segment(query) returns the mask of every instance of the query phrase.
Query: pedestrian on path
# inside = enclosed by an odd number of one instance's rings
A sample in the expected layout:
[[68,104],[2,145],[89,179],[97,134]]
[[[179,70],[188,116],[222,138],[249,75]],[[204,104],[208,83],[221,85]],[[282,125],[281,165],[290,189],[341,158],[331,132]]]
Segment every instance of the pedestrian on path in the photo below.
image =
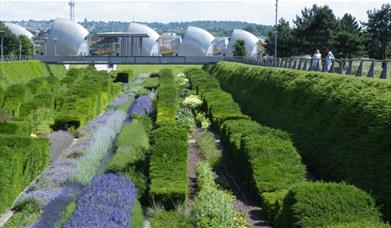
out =
[[313,70],[317,70],[318,71],[320,70],[321,62],[321,57],[322,57],[320,52],[319,49],[316,49],[316,52],[314,53],[312,57],[313,63]]
[[328,53],[326,57],[326,69],[328,72],[333,64],[332,63],[334,62],[335,58],[332,52],[330,51],[328,51]]

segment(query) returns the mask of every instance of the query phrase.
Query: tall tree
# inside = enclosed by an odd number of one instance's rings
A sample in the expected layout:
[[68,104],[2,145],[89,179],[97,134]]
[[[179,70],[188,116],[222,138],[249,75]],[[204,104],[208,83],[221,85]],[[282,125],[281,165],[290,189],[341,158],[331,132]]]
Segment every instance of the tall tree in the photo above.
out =
[[233,46],[233,56],[240,57],[248,56],[247,55],[247,51],[245,45],[245,41],[243,40],[236,40],[236,41]]
[[[294,37],[289,22],[283,19],[280,19],[278,24],[277,27],[277,45],[278,57],[289,57],[297,54],[297,48],[295,48],[293,44],[294,40]],[[269,32],[267,39],[266,45],[266,49],[267,51],[270,55],[274,55],[275,36],[275,32]]]
[[296,27],[293,31],[295,38],[296,36],[295,42],[296,42],[295,46],[299,47],[299,54],[312,54],[317,48],[324,54],[332,45],[332,39],[335,33],[335,29],[337,25],[337,21],[335,16],[332,10],[327,6],[321,6],[313,5],[312,8],[306,8],[301,11],[302,16],[296,16],[294,23]]
[[368,23],[365,23],[367,35],[369,39],[367,46],[369,55],[371,58],[384,59],[389,58],[391,55],[391,5],[389,4],[383,4],[380,10],[375,9],[368,12]]
[[336,30],[336,34],[333,39],[333,51],[336,57],[341,58],[350,58],[355,57],[362,56],[364,51],[364,40],[362,35],[361,28],[356,19],[356,18],[349,14],[346,14],[338,21],[338,25]]
[[4,55],[15,55],[17,52],[18,48],[18,44],[17,37],[13,34],[11,32],[1,21],[0,24],[0,37],[1,35],[4,39]]

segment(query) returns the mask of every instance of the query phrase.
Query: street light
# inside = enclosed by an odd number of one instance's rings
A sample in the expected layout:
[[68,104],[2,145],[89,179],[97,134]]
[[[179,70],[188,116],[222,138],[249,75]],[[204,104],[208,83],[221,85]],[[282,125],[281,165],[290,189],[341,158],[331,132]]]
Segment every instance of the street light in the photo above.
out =
[[6,32],[4,30],[0,30],[1,42],[1,61],[4,61],[4,38],[3,34]]
[[277,47],[278,29],[277,30],[278,22],[278,0],[276,0],[275,11],[275,37],[274,54],[274,58],[276,64],[277,58]]
[[21,36],[18,36],[19,48],[19,60],[21,60],[22,47],[21,42],[21,38],[20,40]]
[[57,42],[58,38],[53,38],[54,46],[54,56],[57,56]]

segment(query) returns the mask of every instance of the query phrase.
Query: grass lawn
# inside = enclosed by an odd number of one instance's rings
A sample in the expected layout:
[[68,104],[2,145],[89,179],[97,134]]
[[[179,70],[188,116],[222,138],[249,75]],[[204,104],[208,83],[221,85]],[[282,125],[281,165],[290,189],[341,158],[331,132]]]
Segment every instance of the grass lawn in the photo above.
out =
[[165,65],[161,64],[163,65],[117,65],[117,71],[132,69],[135,75],[137,75],[141,73],[154,72],[158,72],[162,69],[168,68],[171,69],[174,75],[184,72],[182,71],[187,68],[192,68],[197,67],[195,68],[200,68],[203,66],[201,65]]

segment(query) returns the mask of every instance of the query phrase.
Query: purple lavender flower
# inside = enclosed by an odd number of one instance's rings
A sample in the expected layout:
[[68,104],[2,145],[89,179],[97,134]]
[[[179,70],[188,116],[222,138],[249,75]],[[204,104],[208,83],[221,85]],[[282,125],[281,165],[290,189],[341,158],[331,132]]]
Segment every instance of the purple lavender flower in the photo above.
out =
[[125,177],[112,174],[102,174],[97,176],[92,180],[91,185],[87,187],[85,191],[79,197],[75,211],[69,221],[65,224],[64,228],[83,227],[110,227],[114,228],[131,227],[131,220],[130,216],[136,197],[137,191],[133,184]]
[[46,227],[55,227],[56,222],[57,222],[61,219],[63,215],[66,210],[66,208],[71,202],[75,201],[84,188],[84,185],[79,184],[75,183],[71,183],[61,189],[61,192],[54,199],[49,202],[45,208],[43,213],[39,221],[32,225],[33,228]]
[[59,130],[61,131],[56,131],[51,133],[48,137],[50,142],[50,149],[51,157],[51,161],[55,161],[66,148],[70,146],[73,142],[74,138],[72,134],[67,131],[65,131]]
[[138,115],[142,115],[146,116],[150,115],[154,111],[152,98],[150,96],[146,95],[142,96],[141,96],[134,100],[132,104],[129,108],[127,112],[129,116]]

